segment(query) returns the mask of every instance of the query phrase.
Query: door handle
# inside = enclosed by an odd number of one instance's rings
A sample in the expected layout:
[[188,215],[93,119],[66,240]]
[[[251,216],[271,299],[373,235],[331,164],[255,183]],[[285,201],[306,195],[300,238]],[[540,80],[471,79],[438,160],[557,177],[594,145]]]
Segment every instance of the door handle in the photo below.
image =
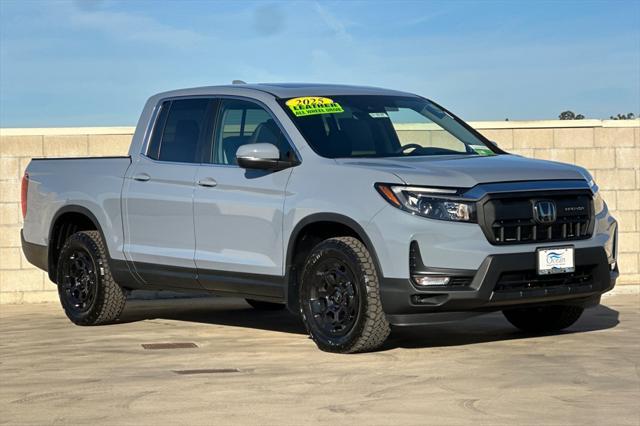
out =
[[214,187],[218,184],[217,183],[213,178],[205,178],[198,181],[198,185],[204,187]]
[[151,177],[146,173],[141,173],[136,175],[135,176],[134,174],[133,179],[137,181],[144,182],[149,181]]

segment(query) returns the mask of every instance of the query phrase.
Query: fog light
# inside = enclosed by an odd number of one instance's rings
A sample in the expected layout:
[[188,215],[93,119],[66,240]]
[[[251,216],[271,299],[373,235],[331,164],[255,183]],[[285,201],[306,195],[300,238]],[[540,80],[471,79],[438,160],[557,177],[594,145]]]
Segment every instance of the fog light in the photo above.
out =
[[420,286],[446,286],[450,281],[450,277],[444,276],[427,276],[421,275],[423,276],[415,276],[413,277],[416,284]]
[[610,270],[613,271],[615,270],[617,263],[618,262],[614,261],[610,264]]

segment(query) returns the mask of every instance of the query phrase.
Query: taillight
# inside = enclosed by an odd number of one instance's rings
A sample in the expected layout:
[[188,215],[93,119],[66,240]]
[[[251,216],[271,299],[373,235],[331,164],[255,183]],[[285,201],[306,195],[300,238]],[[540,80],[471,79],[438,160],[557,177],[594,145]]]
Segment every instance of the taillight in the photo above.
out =
[[25,173],[22,179],[21,190],[21,204],[23,220],[26,216],[27,210],[27,196],[29,181],[29,177],[28,173],[25,172]]

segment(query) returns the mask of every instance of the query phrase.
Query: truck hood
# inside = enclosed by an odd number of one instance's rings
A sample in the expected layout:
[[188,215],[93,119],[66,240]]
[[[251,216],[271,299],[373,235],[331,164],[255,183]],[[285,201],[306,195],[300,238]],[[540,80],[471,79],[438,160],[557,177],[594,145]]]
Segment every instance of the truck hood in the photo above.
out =
[[561,163],[526,158],[515,155],[475,156],[447,156],[359,159],[336,159],[339,164],[377,169],[381,171],[393,173],[407,184],[412,185],[470,188],[478,184],[515,181],[548,180],[588,180],[587,172],[580,167]]

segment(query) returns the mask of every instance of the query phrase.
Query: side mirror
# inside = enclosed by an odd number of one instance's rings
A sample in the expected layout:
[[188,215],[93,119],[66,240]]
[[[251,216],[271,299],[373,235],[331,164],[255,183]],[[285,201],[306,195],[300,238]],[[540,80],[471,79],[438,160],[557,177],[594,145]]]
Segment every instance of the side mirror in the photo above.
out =
[[280,160],[280,153],[278,149],[275,145],[267,143],[253,143],[253,144],[240,145],[236,153],[237,164],[242,168],[251,169],[273,170],[275,171],[284,169],[297,164],[291,161],[284,161]]

